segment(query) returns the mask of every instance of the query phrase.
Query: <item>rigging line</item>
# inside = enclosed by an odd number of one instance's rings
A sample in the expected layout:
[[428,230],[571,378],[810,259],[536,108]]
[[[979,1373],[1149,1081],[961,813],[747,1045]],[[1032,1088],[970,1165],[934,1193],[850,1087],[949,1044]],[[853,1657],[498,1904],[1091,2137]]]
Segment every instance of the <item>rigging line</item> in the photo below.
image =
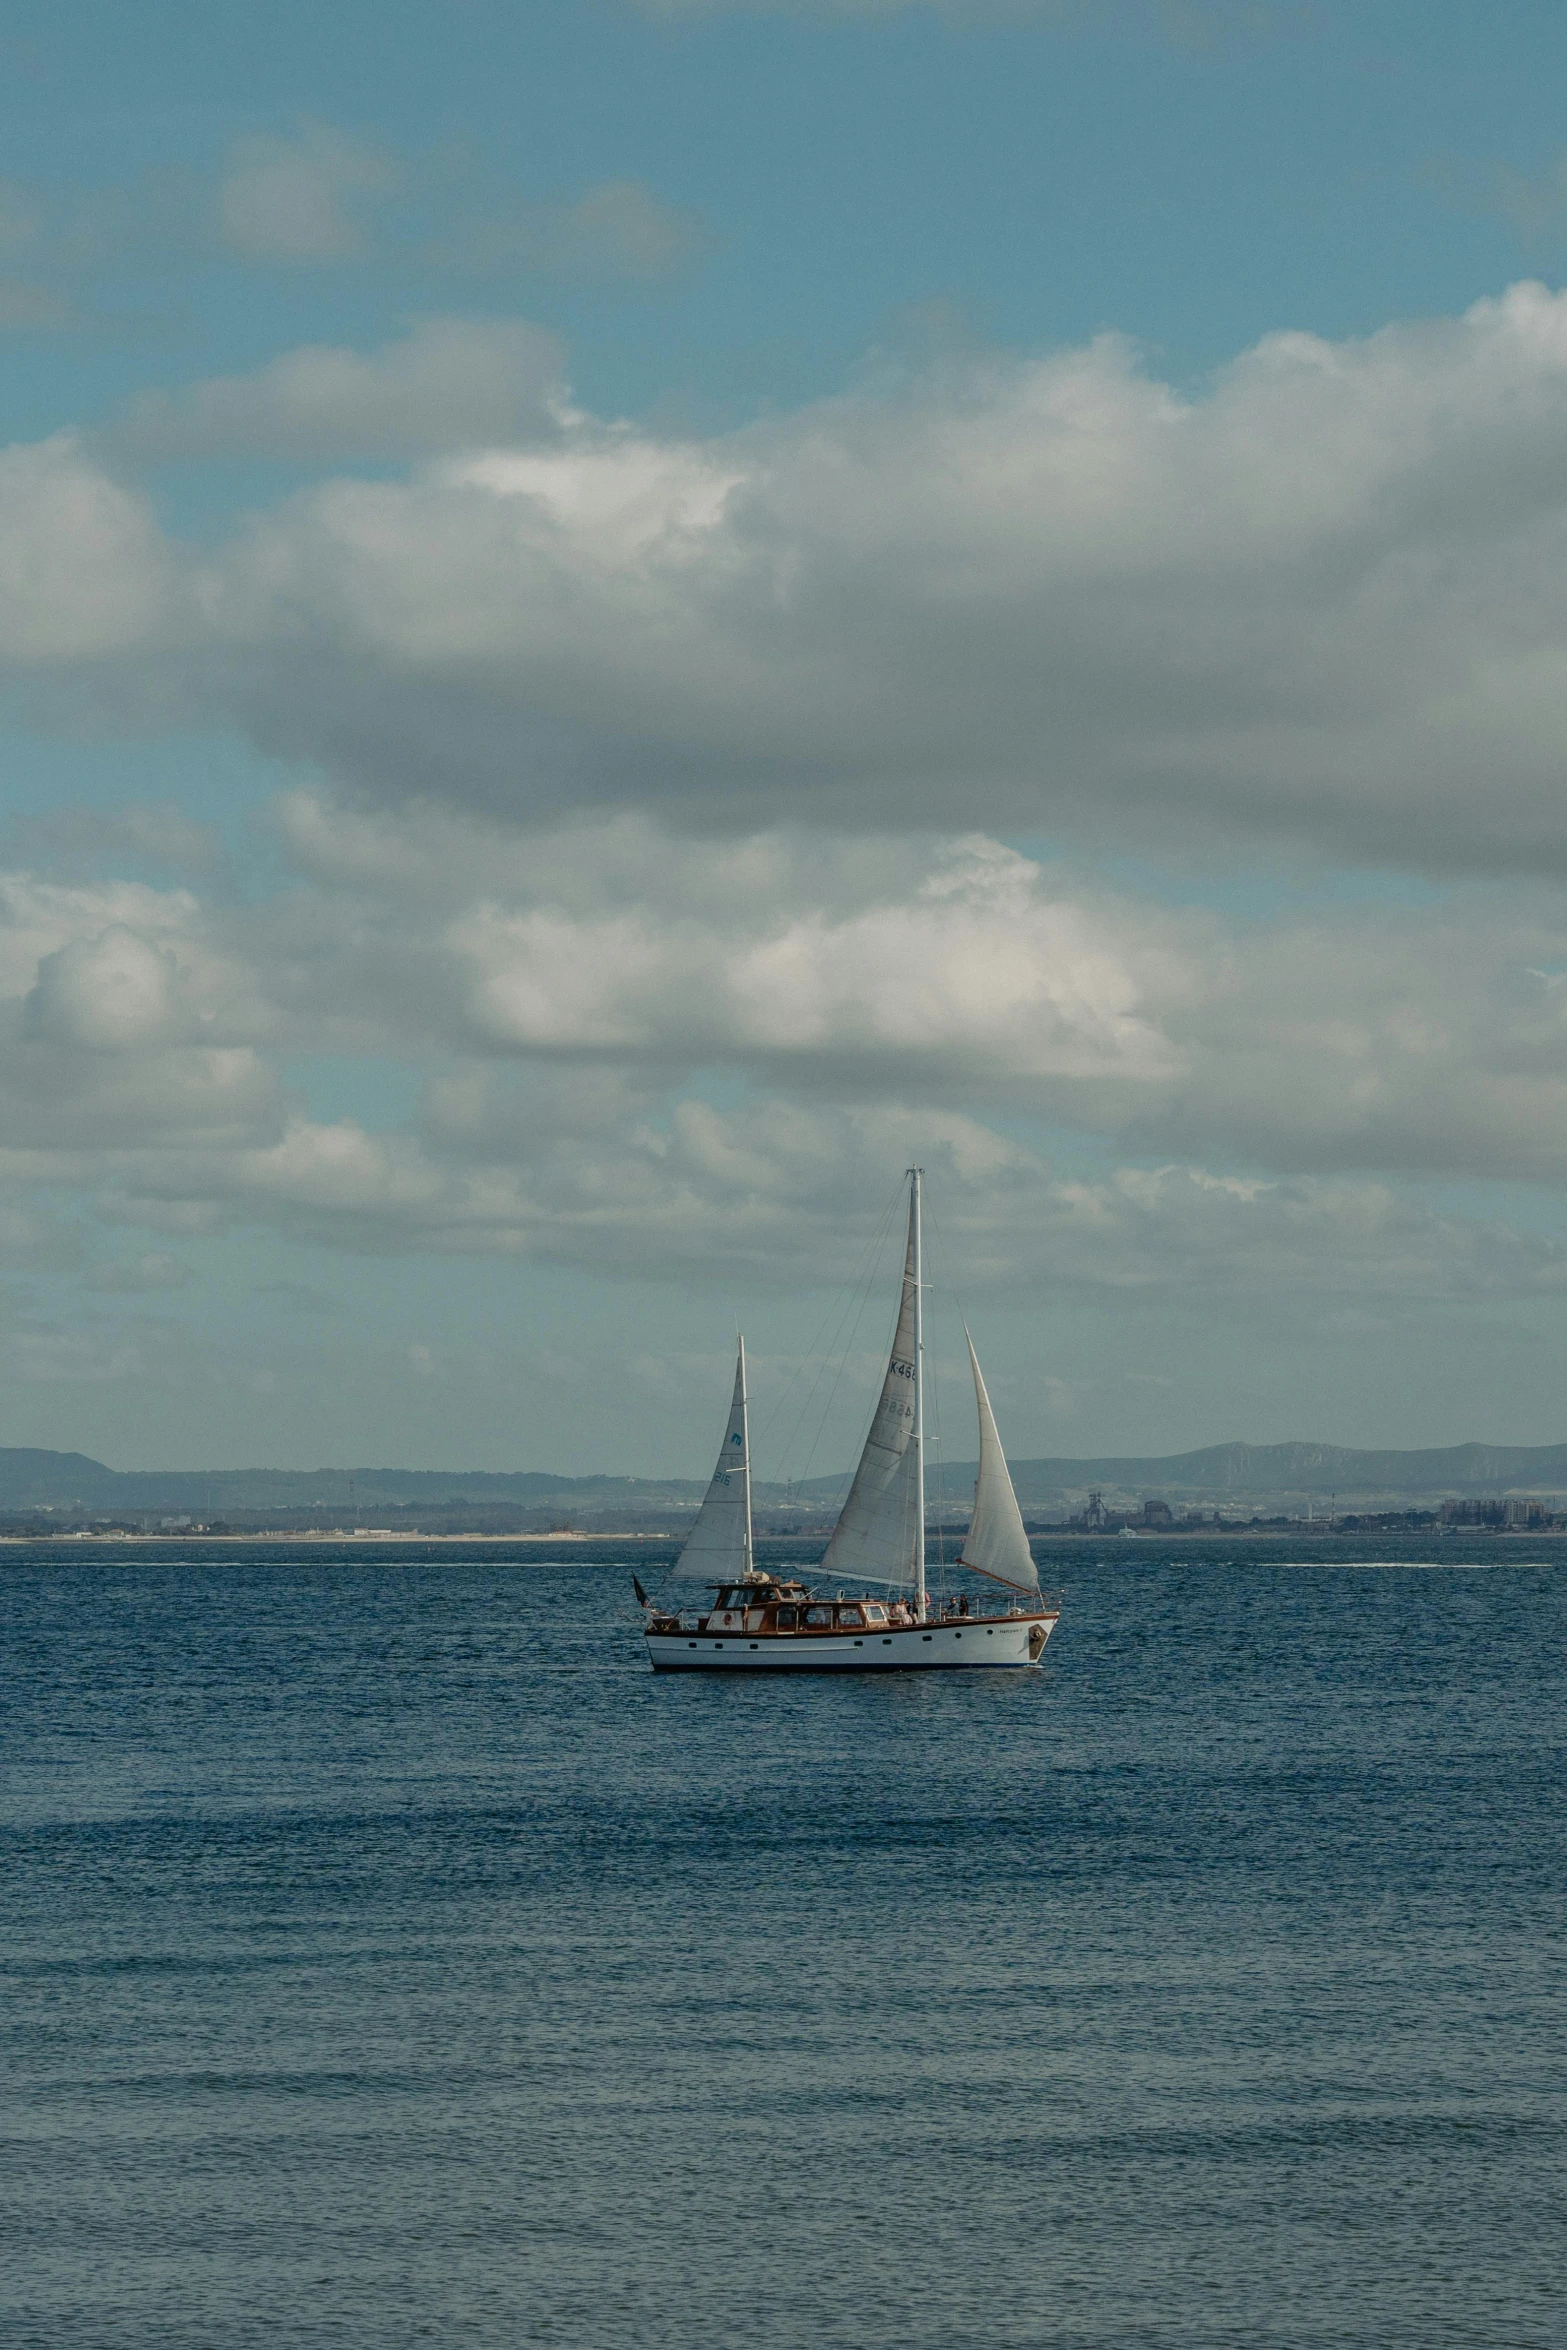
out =
[[[843,1351],[807,1457],[807,1469],[814,1458],[863,1317],[869,1302],[870,1291],[880,1265],[873,1268],[860,1300],[849,1342]],[[849,1466],[839,1477],[838,1486],[840,1500],[847,1490],[873,1421],[880,1392],[874,1389]],[[895,1229],[898,1209],[903,1195],[900,1185],[883,1217],[878,1237],[884,1250],[889,1228]],[[888,1339],[889,1348],[897,1326],[897,1316],[901,1309],[901,1290]]]
[[[758,1441],[765,1443],[791,1392],[809,1365],[815,1365],[813,1382],[820,1379],[824,1355],[829,1359],[838,1342],[844,1322],[859,1295],[874,1278],[877,1259],[884,1244],[891,1208],[887,1209],[862,1249],[846,1283],[835,1289],[816,1328],[769,1413]],[[836,1314],[838,1321],[831,1340],[824,1343],[826,1330]]]
[[[886,1229],[896,1198],[856,1260],[847,1288],[835,1290],[810,1341],[771,1408],[757,1438],[755,1450],[764,1447],[779,1416],[808,1365],[815,1365],[812,1381],[779,1459],[786,1464],[817,1387],[855,1299],[874,1276],[876,1262],[885,1240]],[[825,1350],[822,1343],[828,1326],[837,1313],[838,1327]]]
[[927,1343],[925,1351],[925,1385],[928,1402],[935,1489],[935,1508],[931,1515],[935,1537],[937,1574],[936,1590],[944,1598],[946,1591],[946,1554],[942,1519],[943,1489],[943,1458],[940,1407],[940,1388],[932,1350]]
[[806,1453],[806,1461],[799,1472],[799,1481],[807,1477],[815,1458],[815,1450],[820,1443],[839,1385],[850,1351],[858,1337],[869,1299],[881,1271],[881,1258],[886,1251],[886,1237],[897,1212],[897,1200],[901,1196],[895,1191],[865,1251],[860,1258],[860,1268],[855,1276],[855,1283],[839,1315],[839,1326],[832,1336],[832,1345],[820,1359],[813,1378],[789,1435],[789,1442],[785,1447],[785,1460],[791,1457],[807,1415],[836,1353],[848,1319],[853,1313],[853,1328],[850,1328],[829,1393],[813,1437]]
[[[962,1304],[951,1276],[951,1253],[946,1242],[945,1229],[939,1216],[927,1206],[926,1222],[931,1244],[930,1253],[942,1277],[939,1285],[962,1317]],[[938,1450],[937,1471],[938,1507],[936,1517],[938,1564],[944,1575],[946,1565],[945,1526],[942,1512],[946,1499],[945,1482],[947,1465],[943,1451]],[[934,1399],[938,1449],[941,1444],[939,1383],[933,1369],[929,1377]],[[930,1285],[932,1292],[938,1285],[934,1280]]]
[[947,1243],[946,1232],[939,1216],[934,1211],[927,1211],[927,1218],[933,1244],[933,1253],[939,1261],[942,1272],[941,1286],[962,1318],[966,1319],[963,1302],[953,1272],[952,1253]]
[[[787,1457],[795,1463],[793,1477],[801,1485],[808,1485],[826,1426],[832,1414],[842,1376],[857,1345],[871,1294],[882,1276],[887,1234],[896,1212],[896,1198],[889,1213],[882,1220],[876,1239],[866,1258],[863,1277],[845,1303],[834,1335],[832,1351],[817,1362],[815,1375],[804,1398],[789,1439]],[[828,1481],[829,1492],[816,1498],[830,1507],[835,1503],[840,1508],[853,1465]],[[826,1382],[827,1390],[802,1460],[798,1452],[799,1439]]]

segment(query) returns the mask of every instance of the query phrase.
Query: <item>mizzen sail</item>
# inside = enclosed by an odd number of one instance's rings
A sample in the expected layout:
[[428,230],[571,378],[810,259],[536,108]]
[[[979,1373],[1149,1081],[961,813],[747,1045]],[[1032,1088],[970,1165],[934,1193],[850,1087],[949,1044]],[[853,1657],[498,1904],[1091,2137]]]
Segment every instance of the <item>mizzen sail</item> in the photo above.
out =
[[922,1449],[917,1441],[918,1265],[917,1197],[911,1195],[910,1225],[899,1318],[883,1386],[852,1486],[821,1562],[823,1572],[890,1582],[917,1582],[917,1553],[923,1542]]
[[744,1345],[739,1341],[732,1405],[718,1461],[695,1523],[675,1567],[675,1576],[714,1584],[741,1580],[752,1571],[752,1542],[750,1475]]
[[1033,1559],[972,1339],[965,1329],[974,1380],[979,1422],[979,1461],[973,1509],[959,1564],[1017,1589],[1036,1592],[1040,1589],[1037,1567]]

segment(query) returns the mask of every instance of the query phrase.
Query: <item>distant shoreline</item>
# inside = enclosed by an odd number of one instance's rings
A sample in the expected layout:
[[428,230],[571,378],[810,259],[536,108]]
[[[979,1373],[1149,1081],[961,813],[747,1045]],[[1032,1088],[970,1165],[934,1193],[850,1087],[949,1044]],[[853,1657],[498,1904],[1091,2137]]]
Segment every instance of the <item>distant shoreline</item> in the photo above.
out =
[[[166,1531],[0,1533],[0,1547],[156,1546],[161,1547],[285,1545],[295,1547],[383,1549],[469,1545],[590,1548],[606,1545],[657,1545],[677,1548],[684,1540],[684,1528],[664,1532],[481,1532],[432,1533],[395,1531],[369,1533],[276,1529],[214,1532]],[[1303,1522],[1289,1527],[1234,1525],[1138,1530],[1130,1534],[1061,1528],[1030,1533],[1030,1542],[1052,1544],[1137,1542],[1157,1545],[1235,1539],[1258,1543],[1313,1541],[1421,1540],[1440,1543],[1452,1540],[1567,1539],[1567,1530],[1524,1526],[1388,1527],[1335,1527]],[[759,1535],[759,1543],[826,1543],[826,1531],[815,1535]]]
[[143,1531],[0,1534],[0,1545],[33,1547],[43,1543],[71,1546],[90,1544],[151,1544],[280,1543],[379,1548],[416,1543],[420,1545],[483,1543],[578,1545],[617,1542],[678,1544],[684,1540],[683,1531],[667,1534],[608,1532],[603,1534],[508,1532],[425,1533],[414,1531],[361,1533],[308,1530],[260,1529],[248,1532]]

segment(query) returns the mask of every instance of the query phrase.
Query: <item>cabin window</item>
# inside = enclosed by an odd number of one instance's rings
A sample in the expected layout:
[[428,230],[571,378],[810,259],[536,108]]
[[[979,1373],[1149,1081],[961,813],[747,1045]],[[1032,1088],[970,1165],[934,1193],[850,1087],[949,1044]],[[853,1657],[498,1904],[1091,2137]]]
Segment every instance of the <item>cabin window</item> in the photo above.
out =
[[807,1626],[826,1628],[831,1627],[833,1620],[833,1612],[830,1607],[820,1606],[813,1606],[805,1609],[805,1622]]
[[863,1610],[860,1606],[842,1607],[837,1614],[840,1626],[858,1628],[863,1626],[865,1619]]
[[795,1629],[797,1617],[796,1609],[791,1606],[779,1607],[776,1620],[779,1631],[791,1631]]
[[872,1625],[878,1625],[886,1622],[887,1616],[885,1607],[878,1604],[871,1604],[866,1607],[865,1612],[866,1621]]

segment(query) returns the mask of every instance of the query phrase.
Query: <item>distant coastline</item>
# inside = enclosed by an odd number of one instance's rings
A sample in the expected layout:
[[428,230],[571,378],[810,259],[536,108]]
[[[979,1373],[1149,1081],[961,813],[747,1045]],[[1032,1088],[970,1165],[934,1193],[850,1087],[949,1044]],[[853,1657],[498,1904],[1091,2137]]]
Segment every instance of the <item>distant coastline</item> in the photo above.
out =
[[[653,1541],[679,1539],[701,1500],[706,1480],[554,1475],[548,1472],[379,1469],[120,1471],[81,1453],[0,1446],[0,1540],[160,1539],[325,1541]],[[1133,1531],[1167,1538],[1237,1531],[1319,1536],[1337,1532],[1558,1530],[1567,1526],[1567,1444],[1525,1447],[1478,1444],[1396,1452],[1295,1443],[1267,1446],[1233,1443],[1167,1456],[1044,1457],[1011,1464],[1029,1534],[1042,1538]],[[765,1538],[811,1540],[832,1526],[847,1478],[835,1475],[754,1486],[757,1533]],[[932,1463],[926,1482],[931,1523],[954,1533],[967,1517],[975,1463]]]
[[[265,1528],[208,1530],[50,1529],[0,1532],[0,1549],[36,1548],[43,1544],[70,1551],[128,1547],[189,1548],[277,1546],[385,1552],[408,1548],[483,1546],[583,1552],[582,1565],[595,1564],[591,1552],[602,1546],[678,1547],[682,1529],[674,1523],[664,1528],[527,1532],[395,1530],[383,1533]],[[1306,1521],[1264,1524],[1238,1520],[1129,1529],[1088,1529],[1065,1525],[1029,1528],[1030,1543],[1081,1547],[1085,1542],[1115,1544],[1130,1539],[1155,1546],[1234,1540],[1256,1545],[1305,1541],[1364,1543],[1368,1537],[1447,1539],[1567,1537],[1567,1523],[1429,1524]],[[759,1536],[759,1542],[807,1549],[828,1539],[825,1530]]]

